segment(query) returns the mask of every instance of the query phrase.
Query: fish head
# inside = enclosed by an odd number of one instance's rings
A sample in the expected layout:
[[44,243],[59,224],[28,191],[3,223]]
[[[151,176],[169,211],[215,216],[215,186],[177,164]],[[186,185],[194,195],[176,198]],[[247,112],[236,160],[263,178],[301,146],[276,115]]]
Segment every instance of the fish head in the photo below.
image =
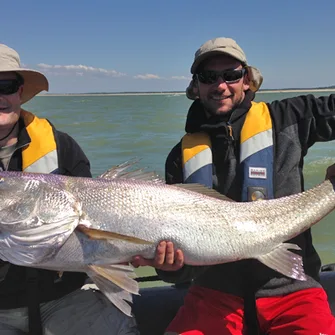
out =
[[81,203],[77,200],[73,194],[66,190],[65,185],[58,185],[50,180],[48,181],[43,178],[20,175],[18,176],[0,174],[0,198],[2,199],[0,203],[0,258],[19,265],[24,265],[40,261],[49,254],[55,252],[66,240],[77,226],[82,214],[81,209]]
[[[0,230],[18,231],[24,229],[30,229],[40,224],[51,224],[62,217],[68,215],[68,211],[72,212],[76,211],[80,212],[80,206],[74,196],[62,187],[48,182],[42,179],[29,177],[2,177],[0,179],[0,196],[2,200],[0,203]],[[38,217],[40,222],[36,221]]]
[[24,229],[23,222],[27,222],[26,227],[30,225],[28,222],[36,211],[36,198],[38,198],[36,191],[39,192],[38,187],[38,181],[33,181],[21,179],[14,177],[0,177],[0,197],[2,200],[0,203],[0,231],[6,230],[11,231],[20,230]]

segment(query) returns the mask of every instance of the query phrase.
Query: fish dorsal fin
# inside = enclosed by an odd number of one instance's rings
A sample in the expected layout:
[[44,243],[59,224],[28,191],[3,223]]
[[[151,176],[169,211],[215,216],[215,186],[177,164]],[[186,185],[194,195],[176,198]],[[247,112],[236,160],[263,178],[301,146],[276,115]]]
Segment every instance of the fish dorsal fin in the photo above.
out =
[[194,192],[214,198],[226,201],[234,202],[235,201],[226,196],[213,189],[208,188],[208,187],[201,184],[191,183],[189,184],[173,184],[173,186]]
[[138,160],[133,159],[112,167],[97,177],[99,178],[110,179],[119,178],[120,175],[124,174],[124,171],[135,165],[137,162],[138,164]]
[[134,159],[135,160],[128,161],[113,167],[101,174],[98,178],[109,179],[128,179],[137,180],[148,181],[156,183],[165,183],[165,181],[160,178],[158,174],[152,171],[145,171],[142,169],[137,169],[130,171],[128,170],[135,165],[139,161]]

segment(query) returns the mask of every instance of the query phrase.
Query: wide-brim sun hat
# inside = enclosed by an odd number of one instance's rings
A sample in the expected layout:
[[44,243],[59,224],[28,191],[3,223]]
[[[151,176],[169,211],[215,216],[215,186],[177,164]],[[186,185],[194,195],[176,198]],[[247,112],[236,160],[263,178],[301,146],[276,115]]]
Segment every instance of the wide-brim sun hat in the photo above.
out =
[[206,42],[196,51],[193,63],[191,67],[191,73],[195,74],[199,65],[206,59],[211,56],[216,55],[224,54],[232,57],[236,59],[241,62],[243,66],[247,69],[248,75],[250,82],[250,89],[255,92],[259,89],[263,81],[263,77],[259,69],[255,67],[248,65],[247,59],[245,54],[241,47],[232,38],[218,37],[210,40]]
[[22,68],[21,66],[19,54],[13,49],[4,44],[0,44],[0,72],[15,72],[19,74],[24,79],[24,83],[21,98],[21,102],[22,104],[30,100],[36,95],[42,91],[49,91],[49,84],[47,79],[44,74],[38,71],[32,69]]

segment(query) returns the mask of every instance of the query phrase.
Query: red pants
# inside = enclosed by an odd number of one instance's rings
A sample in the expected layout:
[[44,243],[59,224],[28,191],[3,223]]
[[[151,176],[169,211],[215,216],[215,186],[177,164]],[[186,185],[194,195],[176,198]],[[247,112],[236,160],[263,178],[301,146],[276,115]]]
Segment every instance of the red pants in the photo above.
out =
[[[335,319],[332,315],[328,302],[326,293],[323,289],[317,288],[313,288],[300,291],[283,296],[260,298],[256,300],[258,318],[262,334],[281,335],[335,335]],[[198,335],[241,335],[243,327],[243,299],[224,293],[200,287],[194,286],[190,290],[185,299],[184,306],[181,307],[176,316],[166,330],[167,334]]]

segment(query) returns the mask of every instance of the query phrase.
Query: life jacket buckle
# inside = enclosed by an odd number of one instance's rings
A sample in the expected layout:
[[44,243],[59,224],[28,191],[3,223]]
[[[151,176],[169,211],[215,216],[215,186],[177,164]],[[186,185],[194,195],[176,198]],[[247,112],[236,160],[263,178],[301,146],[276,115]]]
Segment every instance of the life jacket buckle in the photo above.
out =
[[247,190],[247,197],[248,201],[255,201],[267,199],[267,189],[264,187],[249,186]]

